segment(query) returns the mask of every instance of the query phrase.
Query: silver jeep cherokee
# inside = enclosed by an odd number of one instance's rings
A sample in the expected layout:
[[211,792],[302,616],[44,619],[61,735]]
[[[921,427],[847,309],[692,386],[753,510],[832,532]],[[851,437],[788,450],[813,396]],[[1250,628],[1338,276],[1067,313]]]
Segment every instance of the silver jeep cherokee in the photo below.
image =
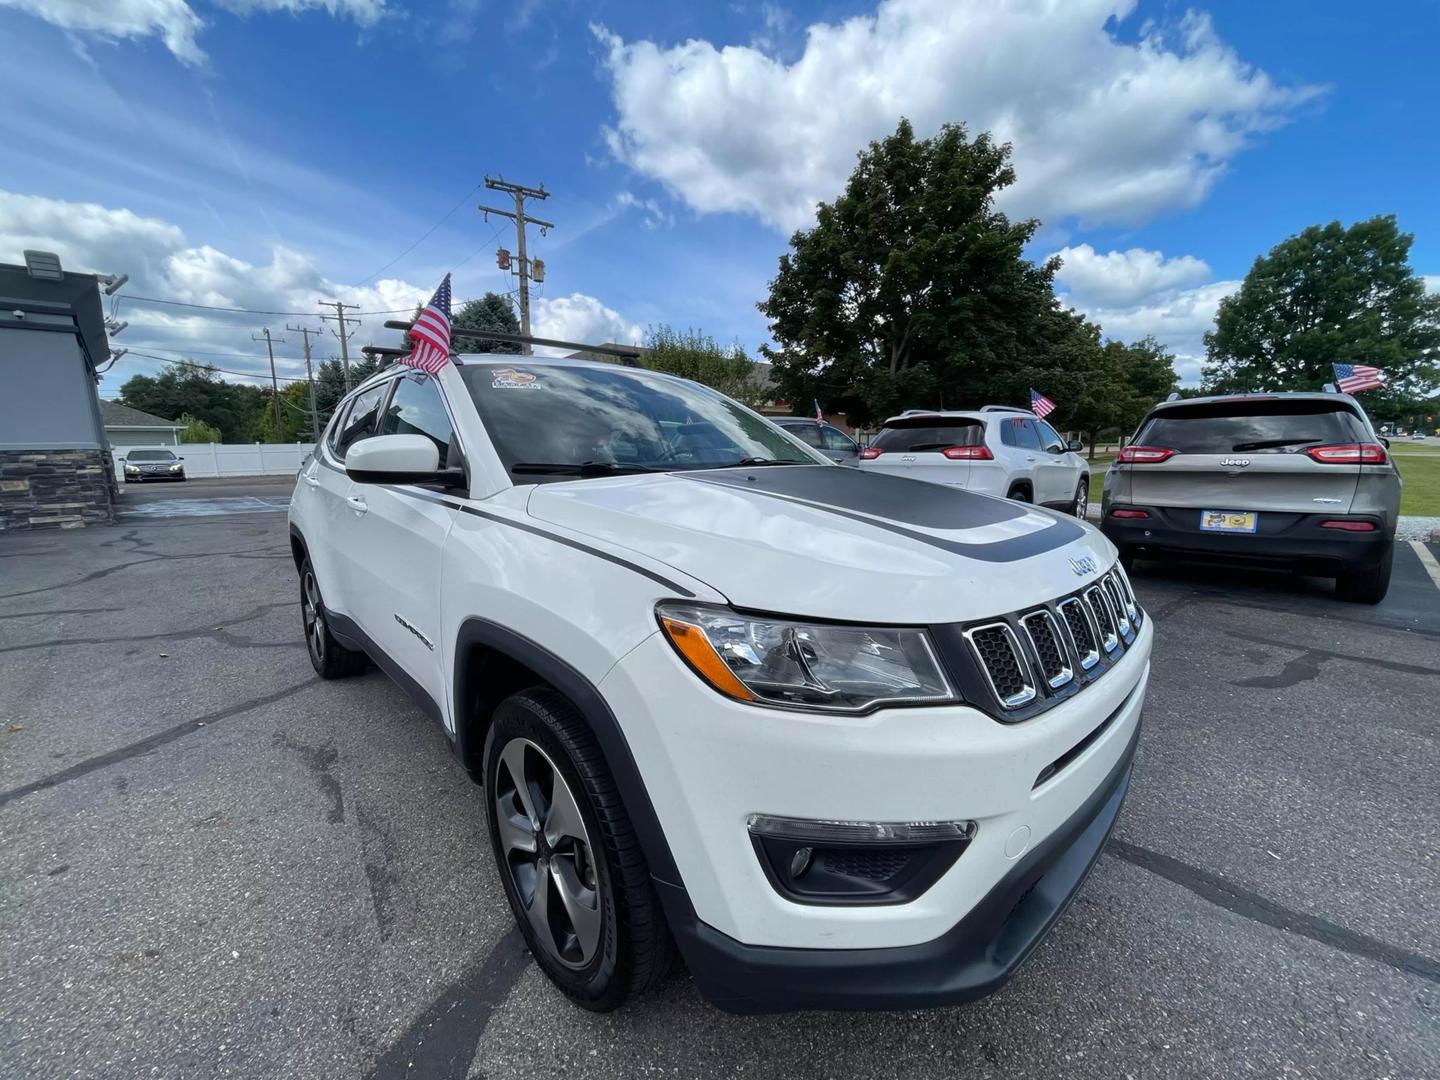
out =
[[1354,397],[1336,393],[1295,392],[1195,398],[1163,402],[1152,408],[1105,476],[1101,527],[1127,560],[1168,556],[1232,559],[1335,578],[1340,599],[1377,604],[1388,591],[1402,483],[1383,441]]

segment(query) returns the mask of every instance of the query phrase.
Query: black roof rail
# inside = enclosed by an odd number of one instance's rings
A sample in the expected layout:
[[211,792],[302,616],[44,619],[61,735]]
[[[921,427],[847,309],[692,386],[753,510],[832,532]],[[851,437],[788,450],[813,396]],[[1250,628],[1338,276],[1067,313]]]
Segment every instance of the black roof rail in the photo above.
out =
[[1024,408],[1001,405],[991,405],[983,405],[980,412],[1014,413],[1026,415],[1031,415],[1031,410]]
[[[637,347],[609,345],[596,345],[496,331],[456,331],[452,329],[452,338],[497,341],[508,343],[538,345],[614,356],[620,359],[624,366],[638,367],[641,350]],[[404,354],[404,350],[371,346],[361,351],[378,355],[390,354],[392,358]],[[407,331],[414,325],[412,320],[387,320],[383,325],[388,329]]]

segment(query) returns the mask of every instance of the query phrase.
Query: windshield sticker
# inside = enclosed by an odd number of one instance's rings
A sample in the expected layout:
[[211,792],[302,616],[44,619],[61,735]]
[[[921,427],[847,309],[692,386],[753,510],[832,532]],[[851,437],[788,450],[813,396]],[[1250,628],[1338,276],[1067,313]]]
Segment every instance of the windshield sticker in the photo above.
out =
[[536,376],[532,373],[511,368],[496,369],[492,375],[492,388],[499,389],[540,389],[540,385],[536,380]]

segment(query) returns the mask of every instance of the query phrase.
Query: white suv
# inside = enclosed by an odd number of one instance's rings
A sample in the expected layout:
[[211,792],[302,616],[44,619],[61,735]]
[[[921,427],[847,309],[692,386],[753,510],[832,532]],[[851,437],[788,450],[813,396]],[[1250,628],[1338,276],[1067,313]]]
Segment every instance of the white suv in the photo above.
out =
[[1025,410],[1002,406],[987,406],[976,412],[912,410],[887,420],[860,457],[860,467],[958,487],[1061,510],[1083,519],[1088,508],[1089,464],[1049,424]]
[[1152,633],[1108,542],[1095,528],[1021,505],[834,465],[757,414],[700,385],[661,374],[595,362],[465,355],[433,377],[395,366],[368,380],[343,402],[295,489],[289,521],[309,655],[322,677],[356,674],[372,659],[444,728],[459,759],[485,790],[490,850],[514,915],[540,967],[573,1001],[608,1010],[659,981],[677,948],[707,998],[730,1011],[917,1006],[969,1001],[1003,984],[1060,915],[1104,846],[1127,789],[1148,675]]

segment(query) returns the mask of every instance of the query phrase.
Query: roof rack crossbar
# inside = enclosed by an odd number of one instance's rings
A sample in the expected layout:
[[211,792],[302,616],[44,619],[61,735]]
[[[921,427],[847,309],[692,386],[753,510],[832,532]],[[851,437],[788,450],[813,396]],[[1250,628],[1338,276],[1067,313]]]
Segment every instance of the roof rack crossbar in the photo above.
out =
[[[615,356],[621,359],[628,366],[639,366],[640,348],[634,347],[590,344],[489,330],[481,331],[452,331],[454,338],[494,341],[509,343],[538,345]],[[408,320],[387,320],[384,324],[385,328],[408,331],[414,323]],[[403,350],[392,350],[395,355],[401,355]]]

